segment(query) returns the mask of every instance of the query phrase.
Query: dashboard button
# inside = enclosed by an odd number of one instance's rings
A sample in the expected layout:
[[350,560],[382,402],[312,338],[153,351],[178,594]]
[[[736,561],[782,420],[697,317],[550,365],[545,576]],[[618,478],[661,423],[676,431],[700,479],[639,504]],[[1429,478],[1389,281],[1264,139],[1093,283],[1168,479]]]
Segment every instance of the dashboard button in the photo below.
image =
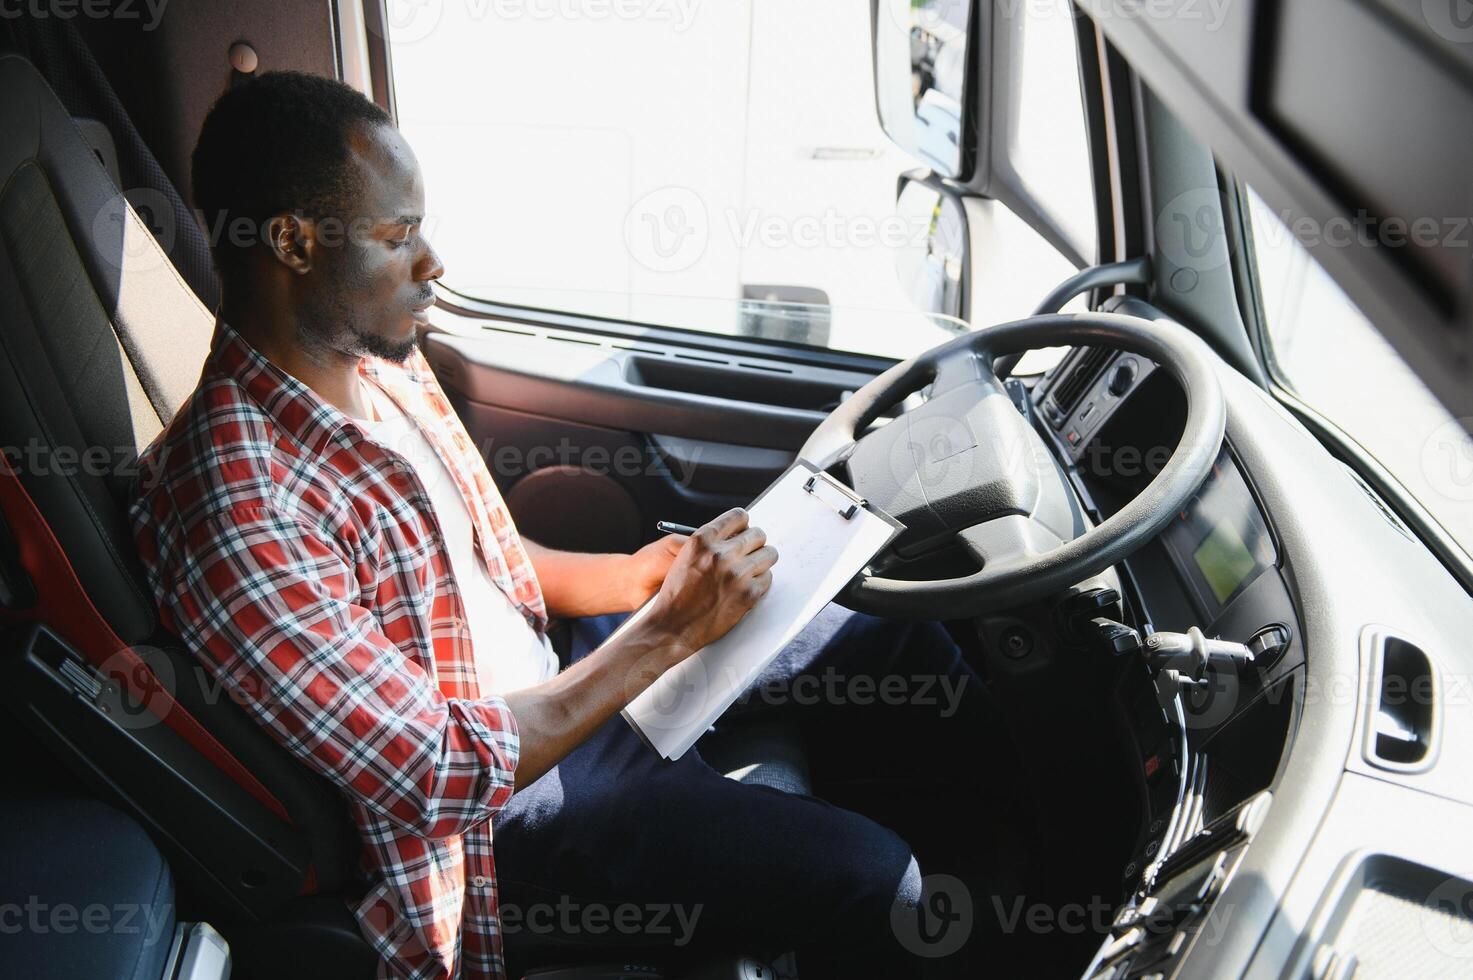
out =
[[1220,851],[1217,856],[1211,869],[1199,888],[1196,897],[1198,902],[1207,903],[1214,899],[1227,879],[1227,865],[1228,855],[1227,851]]
[[1260,669],[1264,669],[1274,664],[1288,648],[1290,637],[1288,630],[1283,626],[1275,624],[1262,629],[1251,638],[1247,645],[1254,656],[1254,666]]
[[1127,359],[1120,362],[1112,372],[1108,386],[1109,393],[1118,398],[1130,390],[1136,378],[1138,371],[1135,361]]
[[1112,960],[1129,950],[1141,944],[1145,937],[1145,933],[1143,929],[1136,927],[1128,930],[1113,940],[1101,951],[1100,958],[1104,960]]
[[1157,911],[1158,901],[1154,896],[1147,896],[1136,905],[1123,907],[1118,913],[1112,925],[1112,931],[1117,933],[1122,932],[1139,924],[1144,920],[1149,918]]

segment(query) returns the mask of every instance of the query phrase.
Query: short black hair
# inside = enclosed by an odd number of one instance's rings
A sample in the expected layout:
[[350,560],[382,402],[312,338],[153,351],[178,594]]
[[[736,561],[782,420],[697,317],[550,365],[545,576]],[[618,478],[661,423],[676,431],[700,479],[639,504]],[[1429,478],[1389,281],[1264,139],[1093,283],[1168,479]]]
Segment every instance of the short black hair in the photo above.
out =
[[[192,158],[193,199],[206,225],[216,266],[224,277],[261,233],[261,224],[274,215],[293,212],[313,219],[341,215],[357,189],[348,167],[350,134],[354,125],[392,125],[391,118],[383,109],[346,84],[325,77],[291,71],[271,71],[231,86],[216,102],[205,119]],[[229,231],[231,223],[242,218],[250,220],[252,233],[243,239]]]

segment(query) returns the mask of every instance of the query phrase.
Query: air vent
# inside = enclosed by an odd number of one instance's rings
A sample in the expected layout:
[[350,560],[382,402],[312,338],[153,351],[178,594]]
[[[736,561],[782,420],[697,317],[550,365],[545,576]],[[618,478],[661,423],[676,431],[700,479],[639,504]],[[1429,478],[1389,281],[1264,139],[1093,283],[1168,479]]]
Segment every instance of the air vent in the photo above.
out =
[[1056,427],[1069,418],[1079,401],[1103,370],[1113,353],[1109,348],[1089,347],[1080,349],[1062,365],[1063,377],[1055,383],[1049,397],[1052,409],[1048,414],[1051,419],[1057,419]]
[[1415,540],[1410,531],[1380,495],[1353,469],[1347,465],[1342,464],[1355,483],[1359,486],[1381,513],[1388,523],[1409,540]]
[[499,324],[483,324],[482,330],[492,331],[519,336],[530,337],[535,337],[539,336],[535,331],[527,329],[521,329]]

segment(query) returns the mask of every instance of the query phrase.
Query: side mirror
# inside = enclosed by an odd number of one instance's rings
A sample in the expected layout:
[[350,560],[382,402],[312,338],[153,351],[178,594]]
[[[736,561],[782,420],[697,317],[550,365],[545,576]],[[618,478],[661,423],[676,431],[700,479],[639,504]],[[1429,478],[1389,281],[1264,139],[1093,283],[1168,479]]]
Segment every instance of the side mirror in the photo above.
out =
[[938,180],[905,175],[900,178],[896,210],[907,229],[925,229],[925,235],[913,234],[897,254],[896,271],[901,287],[918,311],[964,319],[965,288],[968,280],[968,232],[966,215],[960,200],[942,187]]
[[877,109],[882,128],[895,143],[942,177],[958,177],[962,171],[963,112],[968,58],[967,53],[971,0],[873,0],[874,73]]

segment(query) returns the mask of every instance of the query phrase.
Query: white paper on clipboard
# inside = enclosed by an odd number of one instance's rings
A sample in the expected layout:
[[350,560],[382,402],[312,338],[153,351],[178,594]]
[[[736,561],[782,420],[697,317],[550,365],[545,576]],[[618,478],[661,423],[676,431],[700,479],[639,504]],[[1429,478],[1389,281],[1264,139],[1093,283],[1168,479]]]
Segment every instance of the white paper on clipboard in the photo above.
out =
[[[865,504],[851,490],[799,459],[748,507],[750,525],[760,527],[778,552],[770,590],[729,633],[662,675],[623,710],[624,717],[649,745],[666,759],[679,759],[753,682],[774,658],[903,527],[891,517]],[[617,630],[615,636],[643,616],[650,607],[647,603]]]

